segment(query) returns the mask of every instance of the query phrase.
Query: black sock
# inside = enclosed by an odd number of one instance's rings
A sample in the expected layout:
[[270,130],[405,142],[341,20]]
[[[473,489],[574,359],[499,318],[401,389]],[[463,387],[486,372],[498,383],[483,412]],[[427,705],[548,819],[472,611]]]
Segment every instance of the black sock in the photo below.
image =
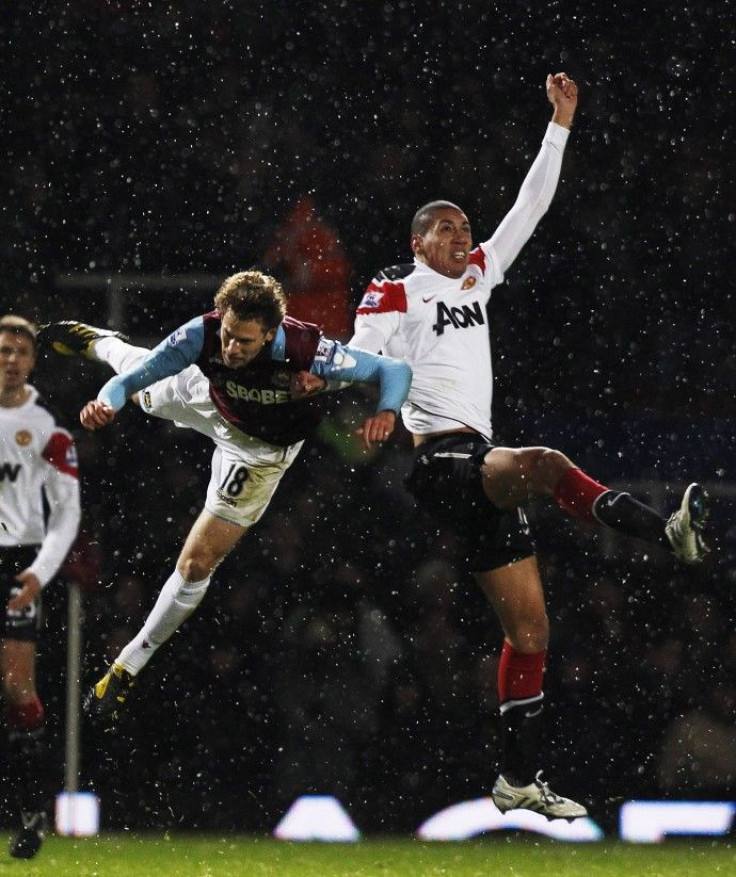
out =
[[654,510],[635,499],[630,494],[609,490],[597,498],[593,504],[592,511],[596,519],[606,526],[621,533],[655,544],[667,547],[669,543],[665,533],[665,519]]
[[512,786],[525,786],[531,783],[540,767],[540,757],[543,705],[542,701],[543,695],[510,706],[508,701],[501,716],[501,739],[502,745],[501,774]]
[[8,734],[8,752],[13,783],[15,787],[18,805],[23,812],[33,813],[46,811],[48,806],[49,760],[47,742],[45,738],[45,724],[32,730],[11,729]]

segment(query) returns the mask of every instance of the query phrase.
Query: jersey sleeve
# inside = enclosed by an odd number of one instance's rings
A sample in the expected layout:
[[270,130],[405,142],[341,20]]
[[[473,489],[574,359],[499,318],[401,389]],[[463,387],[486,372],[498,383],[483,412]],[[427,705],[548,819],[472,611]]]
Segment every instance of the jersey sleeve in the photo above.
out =
[[63,429],[56,429],[52,433],[43,450],[42,457],[52,468],[68,475],[75,479],[78,479],[78,462],[75,443],[70,433]]
[[38,554],[29,568],[37,577],[42,587],[50,581],[61,566],[77,535],[81,514],[76,448],[71,435],[64,430],[56,430],[50,437],[42,454],[47,466],[44,488],[49,509],[45,535]]
[[521,187],[515,203],[490,239],[482,243],[481,247],[489,257],[494,275],[494,285],[501,282],[504,275],[531,236],[540,220],[549,208],[558,184],[563,156],[569,133],[567,129],[550,121],[541,147]]
[[349,343],[349,347],[356,347],[375,353],[384,351],[391,337],[399,330],[402,316],[407,311],[406,292],[402,282],[389,279],[382,271],[369,284],[357,309],[353,336]]
[[137,368],[114,377],[107,382],[100,390],[97,398],[118,411],[133,394],[164,378],[177,374],[197,360],[204,344],[204,320],[200,316],[183,325],[156,346]]
[[408,364],[392,357],[379,355],[331,340],[322,338],[311,371],[327,381],[338,383],[342,386],[357,382],[365,382],[378,384],[380,388],[380,396],[376,411],[392,410],[398,414],[408,395],[413,372]]

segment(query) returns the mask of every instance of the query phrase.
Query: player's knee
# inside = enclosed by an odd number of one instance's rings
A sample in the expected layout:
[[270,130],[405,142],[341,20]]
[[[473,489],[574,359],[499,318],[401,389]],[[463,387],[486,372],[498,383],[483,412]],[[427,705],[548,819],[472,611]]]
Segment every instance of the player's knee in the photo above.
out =
[[552,493],[560,478],[573,464],[563,453],[557,450],[548,448],[538,448],[534,461],[538,483],[545,492]]
[[10,672],[3,677],[2,688],[3,699],[7,705],[12,705],[23,704],[30,700],[34,700],[37,696],[33,682],[26,676]]
[[513,648],[520,653],[533,654],[543,651],[547,648],[549,637],[549,622],[546,614],[525,617],[519,620],[511,629],[506,631],[506,636]]
[[544,459],[551,452],[545,447],[505,448],[499,447],[491,449],[487,454],[481,468],[485,495],[499,508],[508,509],[525,504],[534,496],[547,494]]
[[223,558],[207,553],[197,553],[182,557],[177,564],[177,568],[183,579],[187,582],[200,582],[210,577]]
[[487,454],[482,467],[482,472],[485,478],[503,477],[515,483],[524,484],[530,494],[546,492],[554,487],[562,473],[574,464],[560,451],[542,446],[535,446],[512,449],[504,448],[494,448]]

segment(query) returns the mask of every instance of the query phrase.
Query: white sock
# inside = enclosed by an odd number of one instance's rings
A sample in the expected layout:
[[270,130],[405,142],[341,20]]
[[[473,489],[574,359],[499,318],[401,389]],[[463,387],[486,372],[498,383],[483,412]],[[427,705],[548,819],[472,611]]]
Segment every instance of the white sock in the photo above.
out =
[[93,352],[96,359],[106,363],[112,367],[115,372],[119,374],[137,367],[142,361],[144,357],[150,353],[150,349],[134,346],[119,338],[111,336],[104,336],[93,343]]
[[138,634],[123,648],[115,662],[121,665],[133,675],[137,674],[148,662],[159,647],[168,640],[184,621],[192,614],[203,598],[210,582],[210,576],[199,582],[190,583],[184,580],[176,569],[164,585],[152,610]]

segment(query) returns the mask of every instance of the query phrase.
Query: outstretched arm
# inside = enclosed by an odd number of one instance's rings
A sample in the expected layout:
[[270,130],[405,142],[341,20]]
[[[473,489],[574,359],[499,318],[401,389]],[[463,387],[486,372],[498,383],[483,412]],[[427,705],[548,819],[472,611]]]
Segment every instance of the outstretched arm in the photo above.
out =
[[577,106],[577,85],[564,73],[547,76],[546,87],[548,99],[554,108],[552,119],[546,131],[542,146],[520,189],[517,200],[490,240],[481,246],[487,250],[498,273],[497,282],[501,279],[531,236],[538,223],[549,207],[556,190],[559,178],[564,150]]
[[370,448],[373,442],[380,442],[389,438],[395,428],[397,416],[408,395],[412,377],[412,371],[408,364],[392,357],[374,354],[364,350],[334,342],[334,351],[325,361],[315,361],[311,372],[326,380],[347,384],[358,382],[379,383],[380,395],[375,414],[365,419],[362,425],[355,433],[361,436],[366,448]]
[[117,410],[121,409],[127,400],[140,390],[162,379],[176,374],[197,360],[203,344],[203,325],[202,318],[198,317],[183,326],[154,348],[138,367],[130,371],[114,376],[101,388],[96,399],[87,403],[80,412],[80,421],[86,429],[95,430],[107,425],[113,421]]

